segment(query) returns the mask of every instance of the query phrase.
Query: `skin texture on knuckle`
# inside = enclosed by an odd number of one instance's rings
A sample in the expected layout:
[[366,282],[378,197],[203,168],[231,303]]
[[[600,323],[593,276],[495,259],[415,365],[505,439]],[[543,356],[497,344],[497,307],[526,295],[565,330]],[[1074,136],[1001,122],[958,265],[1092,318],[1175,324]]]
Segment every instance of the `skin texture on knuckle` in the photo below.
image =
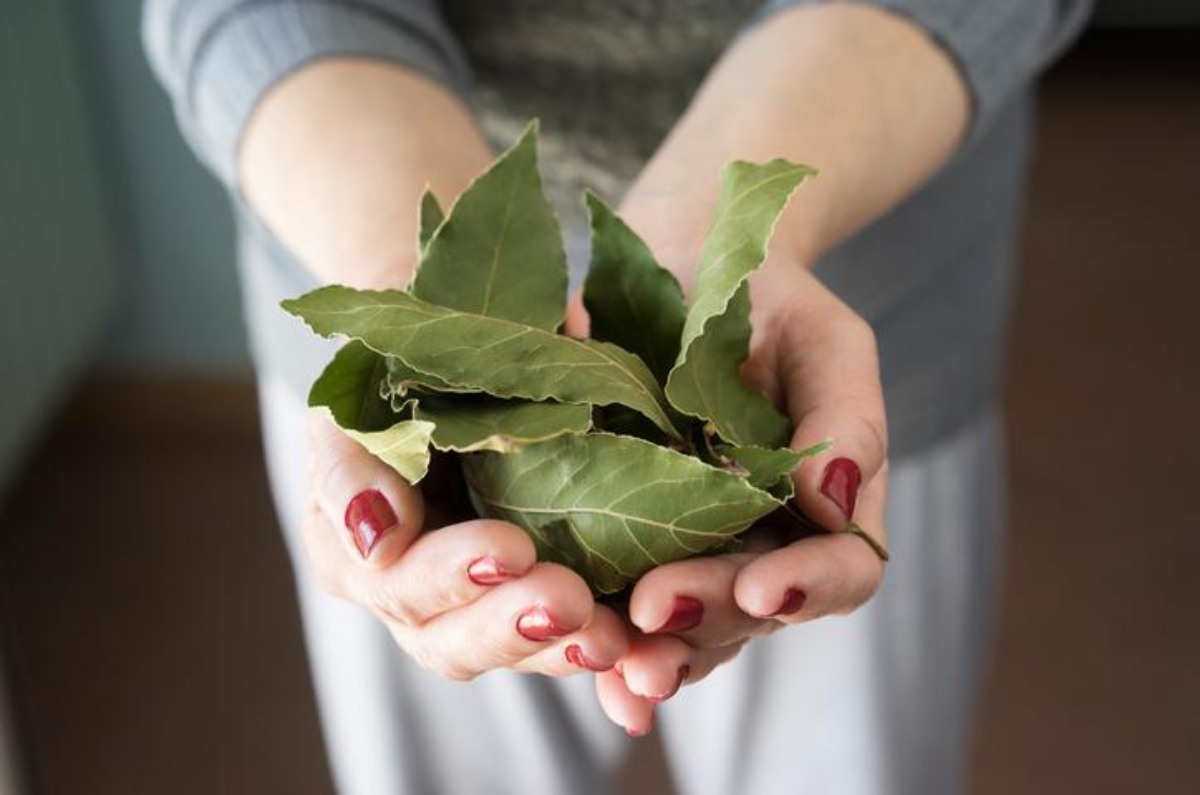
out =
[[[397,636],[397,642],[409,657],[420,666],[443,679],[454,682],[464,683],[469,682],[476,678],[480,672],[471,668],[460,661],[452,659],[443,653],[439,653],[420,641],[404,643]],[[397,633],[392,633],[395,638]]]
[[375,579],[367,586],[366,591],[370,609],[385,620],[394,622],[403,626],[415,628],[422,626],[423,620],[405,600],[403,594],[397,592],[391,578],[384,577]]

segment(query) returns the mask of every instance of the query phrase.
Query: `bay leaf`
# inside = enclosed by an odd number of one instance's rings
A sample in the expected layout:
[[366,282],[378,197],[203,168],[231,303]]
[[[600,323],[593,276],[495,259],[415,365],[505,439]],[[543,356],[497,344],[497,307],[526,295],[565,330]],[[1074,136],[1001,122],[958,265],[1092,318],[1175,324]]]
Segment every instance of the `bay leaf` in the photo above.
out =
[[781,480],[786,479],[790,483],[792,474],[806,459],[814,457],[828,451],[832,446],[832,440],[825,440],[799,451],[788,448],[771,449],[752,445],[746,446],[720,445],[716,446],[716,452],[731,461],[752,486],[765,490],[772,490],[778,487]]
[[457,388],[437,376],[421,372],[411,367],[402,360],[392,356],[386,356],[386,372],[383,382],[383,392],[387,397],[404,399],[411,390],[425,390],[459,392],[476,390],[466,390]]
[[382,461],[390,466],[410,484],[418,484],[427,474],[431,456],[430,450],[431,438],[435,428],[432,422],[418,420],[402,420],[383,430],[364,432],[343,428],[345,433]]
[[418,483],[426,474],[430,459],[429,447],[434,427],[432,422],[416,420],[397,420],[388,402],[379,397],[379,383],[386,371],[385,358],[358,341],[353,340],[341,348],[313,385],[309,397],[309,406],[324,408],[342,431],[394,469],[410,483]]
[[763,446],[776,447],[784,445],[790,437],[791,422],[779,412],[765,395],[744,385],[740,377],[739,366],[747,357],[751,333],[748,283],[744,282],[737,289],[723,313],[710,319],[703,335],[692,343],[690,354],[694,365],[673,371],[668,389],[674,387],[676,400],[681,394],[697,396],[702,402],[702,409],[692,414],[708,421],[722,438],[736,444],[756,443]]
[[[741,383],[739,369],[748,354],[749,330],[749,300],[743,286],[748,276],[762,264],[773,229],[794,189],[816,171],[778,159],[759,165],[737,160],[726,167],[712,227],[702,250],[682,335],[681,349],[667,382],[666,395],[676,410],[711,423],[726,442],[774,447],[786,442],[788,423],[763,396]],[[703,342],[710,332],[721,339],[715,341]]]
[[542,559],[560,562],[579,572],[598,593],[613,593],[623,588],[655,566],[704,552],[748,528],[754,521],[776,509],[780,503],[739,476],[711,466],[696,458],[638,439],[600,433],[566,436],[506,454],[481,453],[463,457],[464,474],[476,508],[484,515],[513,522],[529,532]]
[[418,254],[424,259],[429,243],[444,219],[444,213],[436,197],[428,185],[422,193],[419,209]]
[[583,300],[590,317],[590,337],[613,343],[640,356],[660,381],[664,382],[678,354],[686,311],[681,287],[673,275],[659,264],[646,244],[597,196],[590,191],[585,195],[591,221],[591,261],[583,292]]
[[312,385],[308,397],[308,406],[327,408],[335,422],[340,428],[364,431],[380,430],[389,427],[395,420],[388,401],[381,397],[379,384],[386,377],[387,367],[385,358],[359,341],[352,340],[340,348]]
[[565,250],[557,222],[543,191],[537,168],[537,122],[530,124],[518,141],[465,189],[428,242],[409,292],[418,298],[457,311],[505,319],[548,331],[557,330],[564,321],[568,278]]
[[480,390],[497,397],[596,405],[622,404],[639,411],[671,437],[681,438],[667,411],[660,386],[640,358],[614,345],[590,340],[579,340],[503,319],[465,313],[430,304],[402,291],[360,291],[332,284],[281,303],[285,310],[302,318],[315,332],[323,336],[341,335],[360,340],[379,353],[394,356],[417,371],[434,375],[455,387]]
[[485,395],[427,395],[418,399],[414,411],[414,419],[430,421],[435,425],[431,443],[438,449],[444,451],[468,452],[486,450],[501,452],[513,452],[532,443],[541,442],[561,435],[586,433],[591,427],[591,408],[587,405],[500,399]]

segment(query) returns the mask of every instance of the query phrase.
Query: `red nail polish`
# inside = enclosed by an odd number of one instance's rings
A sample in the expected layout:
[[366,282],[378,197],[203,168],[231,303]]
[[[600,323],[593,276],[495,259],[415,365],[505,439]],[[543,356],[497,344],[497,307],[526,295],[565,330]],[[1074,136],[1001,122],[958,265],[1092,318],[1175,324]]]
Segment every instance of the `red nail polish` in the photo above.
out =
[[506,571],[496,559],[491,557],[480,557],[467,566],[467,577],[474,583],[481,586],[492,586],[513,579],[513,575]]
[[656,696],[649,696],[648,699],[655,703],[662,703],[677,694],[686,679],[690,673],[690,665],[684,664],[678,670],[678,678],[676,683],[670,691],[664,694]]
[[516,623],[516,628],[519,634],[529,640],[539,642],[550,640],[567,634],[566,630],[560,627],[543,607],[537,606],[520,615]]
[[799,611],[804,605],[806,601],[806,593],[800,589],[794,588],[789,588],[785,593],[784,598],[775,612],[771,613],[768,617],[774,617],[791,615]]
[[568,662],[578,667],[595,672],[603,672],[608,670],[612,667],[602,667],[587,659],[583,652],[582,647],[577,644],[569,644],[564,651],[565,656]]
[[379,490],[369,489],[359,493],[352,498],[347,506],[344,517],[344,523],[351,534],[356,547],[363,558],[368,558],[372,550],[388,530],[397,525],[398,520],[386,497]]
[[852,519],[862,478],[861,470],[853,460],[846,458],[839,458],[832,461],[827,465],[819,491],[832,501],[839,509],[848,522]]
[[698,599],[688,596],[676,596],[671,614],[667,620],[656,632],[661,633],[676,633],[689,630],[700,624],[705,611],[704,604]]

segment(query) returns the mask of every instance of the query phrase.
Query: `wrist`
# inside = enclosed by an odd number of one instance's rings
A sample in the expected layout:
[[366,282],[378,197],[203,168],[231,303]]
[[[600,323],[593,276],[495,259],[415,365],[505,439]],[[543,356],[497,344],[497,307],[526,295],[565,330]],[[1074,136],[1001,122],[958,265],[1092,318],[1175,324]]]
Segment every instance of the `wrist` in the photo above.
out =
[[405,286],[415,265],[417,210],[421,193],[427,184],[447,206],[492,157],[464,104],[450,91],[427,78],[393,64],[359,59],[328,59],[303,68],[269,92],[249,122],[240,153],[240,187],[248,203],[283,244],[321,280],[371,288]]

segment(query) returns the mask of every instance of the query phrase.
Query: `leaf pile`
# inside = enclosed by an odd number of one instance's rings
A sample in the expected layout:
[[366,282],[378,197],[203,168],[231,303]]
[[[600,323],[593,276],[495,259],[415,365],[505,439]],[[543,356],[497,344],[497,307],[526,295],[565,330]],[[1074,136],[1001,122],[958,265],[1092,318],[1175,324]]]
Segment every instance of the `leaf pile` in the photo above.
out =
[[428,190],[421,201],[419,267],[408,291],[359,291],[334,284],[282,304],[320,335],[350,338],[311,388],[309,404],[325,408],[342,429],[414,484],[427,474],[432,450],[458,453],[472,502],[480,514],[514,522],[531,534],[542,559],[561,562],[581,573],[598,594],[618,592],[656,565],[724,547],[756,520],[782,507],[792,496],[790,473],[825,445],[798,452],[786,449],[791,428],[765,396],[746,387],[738,376],[750,339],[748,276],[761,265],[775,223],[795,188],[815,172],[779,159],[760,165],[737,161],[726,167],[713,225],[703,249],[690,302],[640,238],[595,194],[586,197],[591,219],[592,260],[584,291],[593,339],[579,340],[559,334],[566,312],[567,266],[561,234],[537,174],[536,123],[444,212]]

